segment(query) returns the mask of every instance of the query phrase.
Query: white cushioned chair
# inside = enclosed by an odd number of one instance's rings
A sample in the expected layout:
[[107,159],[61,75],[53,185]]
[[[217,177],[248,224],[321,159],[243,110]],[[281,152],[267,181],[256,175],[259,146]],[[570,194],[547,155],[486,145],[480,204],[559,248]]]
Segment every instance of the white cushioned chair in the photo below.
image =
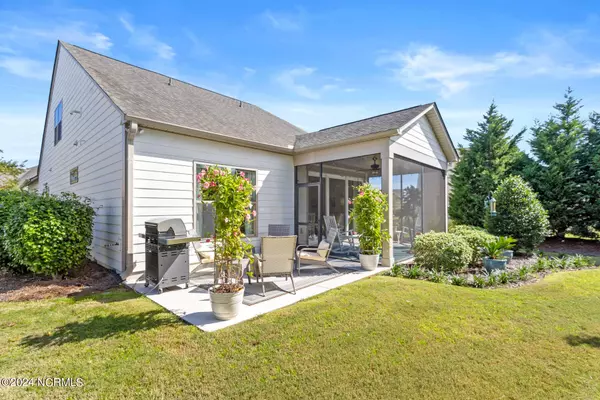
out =
[[293,294],[297,294],[293,278],[293,272],[295,261],[295,253],[297,238],[294,234],[293,236],[267,236],[261,238],[261,254],[255,254],[255,269],[254,271],[257,282],[261,279],[262,283],[263,296],[266,296],[265,292],[264,279],[265,276],[281,276],[290,277],[293,289]]

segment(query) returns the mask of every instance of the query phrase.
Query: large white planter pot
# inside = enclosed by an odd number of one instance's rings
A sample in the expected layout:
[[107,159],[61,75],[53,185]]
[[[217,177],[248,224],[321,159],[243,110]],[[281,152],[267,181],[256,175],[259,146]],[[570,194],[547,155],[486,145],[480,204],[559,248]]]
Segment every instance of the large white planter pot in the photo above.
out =
[[362,268],[366,270],[371,271],[376,269],[379,263],[379,261],[380,255],[375,255],[359,254],[360,263]]
[[244,292],[244,288],[238,292],[234,293],[214,293],[211,287],[209,293],[213,313],[218,320],[229,320],[235,318],[239,313],[243,300]]

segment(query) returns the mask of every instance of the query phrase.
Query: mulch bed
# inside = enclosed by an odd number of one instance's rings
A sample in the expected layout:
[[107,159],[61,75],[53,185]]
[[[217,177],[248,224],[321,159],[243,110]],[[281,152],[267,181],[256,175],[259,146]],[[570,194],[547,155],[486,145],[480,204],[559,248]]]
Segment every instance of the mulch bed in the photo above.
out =
[[600,257],[600,241],[576,239],[574,238],[566,238],[562,239],[557,237],[552,238],[547,238],[543,244],[538,248],[544,252],[553,252],[569,254],[579,254],[587,256],[593,256]]
[[8,271],[0,270],[0,302],[38,300],[59,297],[67,297],[80,296],[104,291],[117,286],[121,283],[122,279],[113,271],[107,269],[93,262],[89,261],[81,268],[70,273],[64,279],[56,280],[48,277],[44,277],[31,274],[21,275],[16,275]]

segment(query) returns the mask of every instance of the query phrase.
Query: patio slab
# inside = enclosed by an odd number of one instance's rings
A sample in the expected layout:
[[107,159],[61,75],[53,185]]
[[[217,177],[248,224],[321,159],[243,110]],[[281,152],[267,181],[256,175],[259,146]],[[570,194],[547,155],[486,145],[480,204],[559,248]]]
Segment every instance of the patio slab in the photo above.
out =
[[[338,260],[333,260],[332,264],[337,268],[353,269],[351,271],[298,290],[296,294],[286,293],[253,305],[242,304],[240,314],[235,318],[228,321],[218,321],[212,313],[208,291],[200,287],[192,286],[186,289],[182,287],[168,288],[161,294],[151,288],[144,288],[144,280],[140,278],[140,271],[135,272],[124,282],[139,293],[146,295],[148,298],[186,321],[202,330],[210,332],[225,328],[256,317],[263,314],[282,308],[333,289],[385,271],[387,267],[380,267],[373,271],[366,271],[359,268],[359,263],[350,261]],[[264,280],[273,282],[284,281],[284,278],[270,278]],[[302,275],[300,277],[295,277],[296,281],[302,279]],[[306,271],[303,265],[302,274]]]

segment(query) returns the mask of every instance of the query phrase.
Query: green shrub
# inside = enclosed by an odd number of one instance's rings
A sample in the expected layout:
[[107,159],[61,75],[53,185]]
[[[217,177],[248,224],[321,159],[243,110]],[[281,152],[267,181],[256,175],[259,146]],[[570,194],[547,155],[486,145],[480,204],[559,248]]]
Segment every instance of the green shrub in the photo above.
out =
[[5,247],[4,241],[3,226],[13,212],[13,207],[17,206],[28,199],[32,195],[27,192],[12,190],[0,190],[0,268],[6,268],[15,272],[22,273],[26,272],[26,267],[15,262],[9,254]]
[[548,216],[546,211],[529,185],[520,177],[512,176],[502,181],[495,193],[497,216],[486,215],[486,226],[489,232],[495,235],[510,236],[517,240],[517,247],[530,255],[538,245],[543,242],[549,229]]
[[449,232],[459,235],[467,242],[471,249],[471,256],[469,264],[470,266],[474,266],[478,264],[482,257],[482,249],[485,245],[487,243],[494,240],[495,236],[491,235],[482,228],[466,225],[454,225],[449,230]]
[[95,213],[88,199],[84,200],[73,194],[63,194],[59,196],[45,194],[41,195],[32,195],[18,205],[11,207],[11,214],[4,224],[4,245],[10,256],[14,261],[25,266],[32,272],[37,274],[52,275],[62,274],[79,265],[85,260],[92,240],[93,220]]
[[425,268],[430,270],[454,273],[466,268],[472,256],[472,252],[467,242],[460,236],[452,233],[434,232],[430,232],[416,237],[413,250],[415,257],[415,262]]
[[431,270],[433,271],[428,271],[427,278],[430,281],[436,283],[446,283],[448,279],[446,275],[443,271],[435,271]]
[[484,288],[487,284],[487,280],[485,276],[474,275],[473,281],[472,285],[477,288]]
[[450,279],[450,283],[453,285],[458,286],[466,286],[467,284],[467,280],[463,277],[459,275],[452,275]]
[[491,274],[487,277],[486,286],[492,287],[497,285],[499,280],[497,275],[495,274]]
[[404,274],[402,275],[406,278],[411,279],[418,279],[424,276],[425,272],[421,267],[417,265],[414,265],[409,268],[404,270]]

